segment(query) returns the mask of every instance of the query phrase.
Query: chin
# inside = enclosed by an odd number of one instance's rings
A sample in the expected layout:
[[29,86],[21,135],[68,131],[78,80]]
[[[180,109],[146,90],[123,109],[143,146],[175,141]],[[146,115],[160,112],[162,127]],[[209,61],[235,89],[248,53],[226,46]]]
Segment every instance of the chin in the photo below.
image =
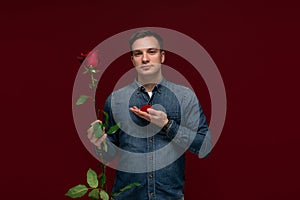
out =
[[144,77],[152,76],[156,76],[160,74],[160,70],[154,69],[150,69],[148,70],[137,70],[138,74],[141,76],[146,76]]
[[141,75],[146,76],[151,76],[156,75],[159,73],[151,71],[145,71],[147,72],[144,71],[140,73]]

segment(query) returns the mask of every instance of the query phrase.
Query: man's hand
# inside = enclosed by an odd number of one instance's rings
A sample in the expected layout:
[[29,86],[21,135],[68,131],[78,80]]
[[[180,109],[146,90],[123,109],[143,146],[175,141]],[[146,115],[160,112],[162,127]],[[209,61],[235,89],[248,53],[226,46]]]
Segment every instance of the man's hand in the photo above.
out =
[[162,112],[163,111],[156,110],[152,108],[149,108],[147,109],[148,113],[146,112],[141,111],[140,109],[135,106],[132,107],[128,109],[133,112],[138,116],[160,127],[161,128],[165,126],[168,122],[168,119],[166,113]]
[[103,134],[102,136],[98,138],[96,137],[94,132],[93,125],[96,123],[102,123],[102,121],[98,120],[94,121],[91,125],[91,126],[87,131],[87,136],[91,143],[92,143],[99,149],[101,149],[101,145],[104,140],[106,139],[107,135],[104,131],[106,130],[103,130]]

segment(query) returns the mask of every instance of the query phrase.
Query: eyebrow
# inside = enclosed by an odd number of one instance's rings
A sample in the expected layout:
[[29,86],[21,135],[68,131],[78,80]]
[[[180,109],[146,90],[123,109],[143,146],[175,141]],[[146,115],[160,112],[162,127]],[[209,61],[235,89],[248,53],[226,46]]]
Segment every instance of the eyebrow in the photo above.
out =
[[[150,47],[152,48],[148,48],[146,49],[147,51],[152,50],[161,50],[158,48]],[[137,50],[132,50],[132,52],[139,52],[143,50],[141,49],[135,49]]]

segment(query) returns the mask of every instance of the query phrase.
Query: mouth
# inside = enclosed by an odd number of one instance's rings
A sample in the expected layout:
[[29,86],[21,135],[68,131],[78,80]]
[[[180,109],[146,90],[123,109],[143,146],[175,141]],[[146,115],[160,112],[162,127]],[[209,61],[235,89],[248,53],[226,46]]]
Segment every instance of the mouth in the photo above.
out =
[[151,68],[153,66],[151,65],[143,65],[139,67],[142,68],[140,69],[146,70]]

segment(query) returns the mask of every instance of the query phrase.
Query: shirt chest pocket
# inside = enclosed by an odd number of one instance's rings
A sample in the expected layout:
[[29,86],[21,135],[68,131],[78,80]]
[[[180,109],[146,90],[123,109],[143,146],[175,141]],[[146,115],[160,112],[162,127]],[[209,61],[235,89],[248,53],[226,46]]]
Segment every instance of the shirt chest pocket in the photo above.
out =
[[181,120],[181,115],[179,111],[169,111],[168,113],[167,111],[167,116],[169,120],[173,120],[177,123],[180,124]]

